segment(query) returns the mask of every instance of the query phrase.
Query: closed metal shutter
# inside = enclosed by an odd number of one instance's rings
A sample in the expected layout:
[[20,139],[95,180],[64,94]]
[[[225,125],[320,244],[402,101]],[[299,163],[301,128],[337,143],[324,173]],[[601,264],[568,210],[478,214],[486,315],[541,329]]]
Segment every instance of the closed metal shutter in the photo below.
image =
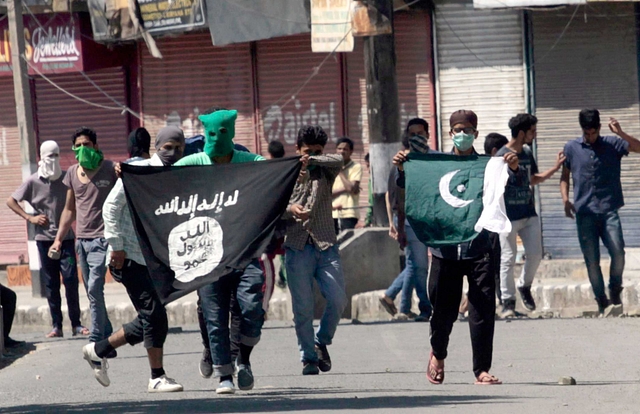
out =
[[276,139],[284,144],[287,155],[295,154],[297,131],[303,124],[319,124],[328,134],[330,141],[327,145],[327,152],[333,152],[335,148],[335,140],[344,134],[341,69],[340,56],[330,57],[314,77],[310,79],[301,91],[296,95],[297,91],[327,56],[323,53],[312,53],[311,48],[310,34],[305,34],[271,39],[257,42],[257,77],[259,124],[259,133],[266,153],[266,144]]
[[[73,153],[71,136],[79,126],[86,126],[95,130],[98,138],[97,142],[106,159],[121,161],[127,158],[128,117],[117,110],[111,110],[92,106],[68,96],[41,77],[35,76],[35,102],[38,133],[38,147],[41,142],[54,139],[60,147],[60,157],[62,168],[66,169],[77,162]],[[117,106],[112,100],[95,87],[81,73],[70,73],[68,74],[52,75],[46,76],[63,89],[81,98],[94,103],[111,107]],[[122,68],[110,68],[86,73],[104,92],[123,104],[127,105],[125,76]]]
[[[14,98],[13,80],[12,76],[0,78],[0,94],[3,98],[0,102],[0,110],[2,114],[0,121],[0,199],[4,201],[22,184],[22,177],[20,141],[17,127],[16,110]],[[25,221],[11,211],[3,202],[0,217],[0,264],[17,264],[22,254],[27,261],[26,225]]]
[[152,58],[143,42],[139,44],[141,81],[140,88],[144,125],[149,131],[153,140],[160,129],[169,124],[174,124],[182,127],[188,139],[190,134],[187,125],[189,114],[196,115],[213,106],[223,107],[238,110],[234,141],[256,152],[253,106],[253,89],[250,47],[248,43],[221,47],[214,47],[208,32],[185,34],[175,38],[168,38],[156,40],[157,45],[163,55],[163,59]]
[[[551,49],[574,12],[574,7],[555,11],[533,11],[536,112],[538,119],[538,163],[541,171],[552,167],[558,152],[562,150],[567,141],[574,139],[582,134],[578,121],[579,111],[584,108],[597,108],[601,111],[602,135],[612,135],[607,126],[609,117],[616,117],[625,131],[636,137],[640,136],[636,26],[633,4],[613,4],[599,5],[589,4],[585,16],[582,8],[553,50]],[[575,221],[565,218],[558,182],[560,173],[540,186],[542,213],[543,238],[545,250],[554,257],[581,257]],[[636,153],[622,160],[622,178],[625,206],[620,211],[626,246],[640,247],[640,189],[638,182],[640,167]]]
[[[437,137],[433,104],[435,99],[433,82],[430,14],[422,11],[396,12],[394,18],[396,54],[397,58],[396,67],[400,116],[400,126],[403,130],[409,120],[416,117],[424,118],[430,125],[431,147],[435,149]],[[347,85],[347,134],[355,143],[354,159],[364,165],[364,156],[369,150],[369,140],[366,95],[366,84],[364,68],[363,38],[356,38],[356,44],[353,52],[345,53]],[[360,206],[366,206],[368,202],[368,190],[362,192],[360,198]],[[366,190],[369,177],[369,173],[365,168],[361,185]],[[362,209],[361,218],[366,214]]]
[[483,153],[484,138],[488,133],[497,132],[509,137],[508,122],[510,118],[526,110],[525,87],[525,73],[523,63],[523,21],[522,12],[518,10],[474,10],[471,3],[441,2],[436,3],[436,37],[439,97],[439,119],[441,126],[441,142],[444,151],[450,151],[453,143],[449,137],[449,118],[452,112],[461,109],[472,109],[479,117],[478,130],[480,134],[475,146],[478,152]]

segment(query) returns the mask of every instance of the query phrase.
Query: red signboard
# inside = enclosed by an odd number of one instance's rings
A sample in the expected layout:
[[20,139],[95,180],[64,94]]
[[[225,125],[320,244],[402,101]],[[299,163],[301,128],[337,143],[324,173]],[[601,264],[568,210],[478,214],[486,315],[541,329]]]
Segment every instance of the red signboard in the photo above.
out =
[[[36,75],[38,71],[44,74],[54,74],[72,72],[77,72],[85,70],[83,62],[83,43],[81,35],[81,20],[78,14],[56,14],[54,15],[40,15],[35,18],[30,15],[24,16],[25,55],[29,63],[29,75]],[[10,76],[12,72],[11,67],[11,53],[7,18],[0,22],[0,76]]]

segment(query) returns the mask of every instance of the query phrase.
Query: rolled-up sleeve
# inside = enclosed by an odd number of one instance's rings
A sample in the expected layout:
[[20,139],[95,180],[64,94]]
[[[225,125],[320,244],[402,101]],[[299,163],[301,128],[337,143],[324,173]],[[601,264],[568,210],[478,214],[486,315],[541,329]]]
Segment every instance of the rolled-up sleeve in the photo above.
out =
[[126,198],[121,178],[120,180],[119,178],[108,196],[103,206],[104,234],[105,238],[108,242],[114,251],[119,251],[124,249],[124,245],[122,235],[124,230],[120,228],[121,217],[125,210],[126,206]]

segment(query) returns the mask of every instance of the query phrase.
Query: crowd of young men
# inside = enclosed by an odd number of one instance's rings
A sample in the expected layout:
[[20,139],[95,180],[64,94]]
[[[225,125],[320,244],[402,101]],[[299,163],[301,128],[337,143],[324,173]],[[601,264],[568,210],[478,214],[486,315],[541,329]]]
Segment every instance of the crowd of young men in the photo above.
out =
[[[409,152],[431,153],[427,121],[418,118],[410,120],[405,131],[404,149],[396,154],[387,197],[391,236],[406,250],[407,266],[379,301],[388,312],[431,323],[431,350],[426,378],[433,384],[442,384],[450,333],[459,311],[464,275],[469,280],[468,305],[476,385],[501,384],[500,380],[489,373],[492,359],[497,286],[504,316],[515,315],[515,284],[513,278],[517,235],[523,242],[527,259],[517,286],[526,309],[536,309],[530,287],[542,257],[541,230],[532,187],[551,177],[562,167],[561,192],[567,217],[576,218],[580,243],[600,313],[607,315],[621,314],[622,273],[624,266],[624,244],[618,211],[623,205],[619,160],[630,151],[640,153],[640,142],[624,132],[614,118],[608,126],[618,137],[601,137],[598,110],[583,110],[578,118],[584,136],[567,143],[552,168],[540,174],[531,147],[536,138],[537,118],[528,114],[519,114],[509,121],[511,140],[494,133],[487,135],[484,147],[489,156],[502,156],[510,169],[504,197],[512,232],[503,236],[484,230],[471,242],[429,249],[432,261],[429,271],[427,248],[414,234],[404,216],[404,163]],[[71,138],[78,163],[65,172],[60,169],[58,145],[52,141],[42,142],[40,168],[7,200],[8,207],[37,227],[36,238],[43,268],[53,326],[47,337],[63,337],[59,273],[63,275],[73,335],[89,335],[89,342],[82,351],[100,385],[109,386],[107,358],[117,357],[116,349],[125,344],[145,343],[151,371],[148,392],[180,392],[184,387],[165,375],[162,350],[168,331],[167,315],[149,275],[132,223],[117,163],[103,159],[94,130],[80,127]],[[362,167],[351,158],[355,144],[346,137],[338,139],[337,154],[324,154],[329,137],[320,126],[308,125],[299,129],[295,152],[301,156],[302,169],[283,217],[285,265],[304,376],[332,370],[329,349],[347,301],[335,231],[356,227]],[[240,390],[251,390],[255,384],[249,356],[260,339],[266,308],[263,295],[273,287],[273,257],[277,248],[246,266],[198,290],[200,324],[205,347],[199,371],[203,377],[218,376],[217,394],[235,393],[234,373]],[[154,157],[149,157],[150,135],[141,127],[129,136],[130,164],[153,166],[207,165],[263,161],[262,157],[234,144],[236,111],[213,107],[198,117],[205,130],[204,151],[185,156],[185,136],[178,127],[165,127],[156,134]],[[106,312],[103,290],[107,265],[113,278],[124,285],[139,316],[114,333]],[[450,115],[451,154],[462,157],[477,154],[473,144],[479,135],[477,115],[471,111],[461,110]],[[77,255],[90,304],[91,331],[80,325],[75,262]],[[599,238],[612,256],[608,298],[599,264]],[[314,278],[327,303],[318,328],[313,330]],[[419,297],[420,315],[412,314],[410,296],[414,287]],[[285,155],[281,145],[268,146],[273,159]],[[569,201],[569,178],[573,172],[574,202]],[[26,200],[36,212],[30,215],[18,204]],[[265,281],[265,269],[271,268],[271,288]],[[393,300],[402,291],[400,313]],[[76,221],[76,249],[71,224]]]

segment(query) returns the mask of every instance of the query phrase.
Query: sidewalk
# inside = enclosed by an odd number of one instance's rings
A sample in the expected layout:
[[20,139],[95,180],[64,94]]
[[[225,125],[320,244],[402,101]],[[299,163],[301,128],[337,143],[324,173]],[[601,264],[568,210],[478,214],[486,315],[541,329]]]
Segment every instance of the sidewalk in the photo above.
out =
[[[539,309],[530,317],[572,317],[592,315],[597,309],[588,280],[584,263],[580,260],[550,260],[542,262],[534,283],[532,291]],[[13,332],[46,331],[52,324],[46,299],[33,297],[30,286],[11,287],[18,295],[16,315],[14,322]],[[627,313],[634,314],[640,310],[640,248],[626,249],[626,264],[624,278],[623,302]],[[107,283],[105,287],[105,298],[110,318],[115,328],[135,318],[136,313],[123,286],[118,283]],[[388,321],[390,317],[379,304],[378,299],[383,291],[372,291],[352,296],[352,319],[362,321]],[[194,292],[171,303],[167,307],[170,326],[177,326],[197,324],[196,308],[197,296]],[[268,320],[292,321],[292,315],[289,291],[276,287],[270,303]],[[89,326],[89,302],[81,285],[80,296],[83,323]],[[61,291],[65,321],[64,329],[68,332],[69,328],[63,288]],[[607,281],[609,261],[608,257],[602,261],[603,272]],[[417,311],[417,299],[414,294],[414,311]],[[518,299],[518,311],[525,311]],[[388,275],[390,284],[396,275]]]

